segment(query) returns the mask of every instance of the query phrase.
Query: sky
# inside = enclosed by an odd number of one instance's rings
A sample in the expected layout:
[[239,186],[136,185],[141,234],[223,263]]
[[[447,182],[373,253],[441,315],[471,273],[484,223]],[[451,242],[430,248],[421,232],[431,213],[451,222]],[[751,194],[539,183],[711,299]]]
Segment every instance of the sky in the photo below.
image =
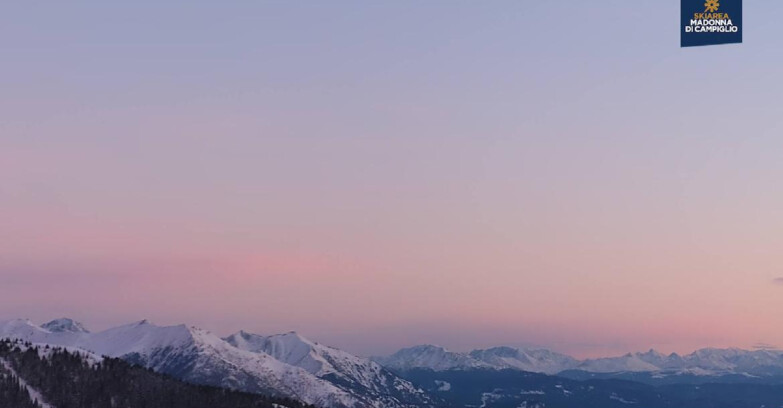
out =
[[66,315],[96,330],[147,318],[158,324],[188,323],[225,335],[240,329],[266,334],[296,330],[307,337],[363,355],[384,354],[405,346],[430,342],[458,350],[498,345],[538,345],[584,357],[650,349],[685,352],[701,347],[783,345],[783,234],[783,121],[780,22],[783,3],[770,0],[745,2],[744,44],[679,49],[679,2],[654,0],[586,2],[476,1],[258,1],[3,2],[0,11],[0,318],[26,317],[40,322]]

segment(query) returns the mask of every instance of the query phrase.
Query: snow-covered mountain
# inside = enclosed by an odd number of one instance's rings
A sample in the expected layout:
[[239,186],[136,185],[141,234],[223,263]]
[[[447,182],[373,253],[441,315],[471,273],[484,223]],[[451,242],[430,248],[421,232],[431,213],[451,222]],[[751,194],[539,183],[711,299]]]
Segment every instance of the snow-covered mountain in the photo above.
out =
[[621,356],[585,360],[576,367],[579,369],[585,371],[601,373],[620,372],[648,372],[661,370],[661,368],[646,360],[638,354],[629,353]]
[[772,373],[780,374],[783,369],[783,351],[773,350],[762,350],[748,351],[735,348],[723,349],[705,348],[683,357],[687,367],[695,367],[716,372],[725,371],[737,373],[745,373],[753,375],[764,375]]
[[394,370],[403,371],[414,369],[428,369],[436,371],[443,371],[455,369],[495,368],[493,366],[478,360],[465,353],[453,352],[448,350],[443,347],[435,345],[420,345],[402,349],[391,355],[386,357],[373,357],[373,360],[384,366]]
[[239,349],[257,353],[265,353],[280,361],[301,368],[318,377],[326,380],[349,392],[367,397],[385,407],[405,405],[415,406],[428,405],[433,402],[425,393],[409,382],[397,376],[373,361],[358,357],[338,349],[320,344],[305,338],[295,332],[270,336],[263,336],[241,331],[226,338],[227,342]]
[[[65,330],[55,331],[36,325],[28,320],[13,320],[0,323],[0,337],[16,338],[36,343],[57,345],[87,350],[102,355],[120,358],[193,383],[221,386],[241,390],[291,398],[319,406],[332,408],[408,407],[404,397],[416,398],[425,402],[426,396],[409,383],[378,367],[379,372],[385,375],[376,382],[396,389],[399,400],[389,395],[384,395],[385,399],[376,399],[377,395],[367,395],[358,388],[345,386],[327,375],[318,376],[304,368],[273,357],[262,350],[250,350],[238,348],[208,331],[183,325],[163,327],[154,325],[146,320],[92,334],[84,330]],[[56,321],[47,323],[45,327],[60,328],[64,326],[84,327],[80,325],[69,325]],[[342,355],[346,360],[348,355],[335,349],[331,355]],[[371,376],[373,367],[361,374]],[[332,364],[335,371],[338,365]],[[339,379],[334,372],[334,379]]]
[[48,344],[89,351],[101,355],[121,358],[193,383],[222,386],[242,390],[292,398],[328,408],[401,408],[434,406],[441,402],[396,374],[405,374],[415,369],[425,369],[437,372],[476,370],[515,370],[548,374],[556,374],[566,371],[563,375],[628,373],[656,378],[678,375],[699,376],[737,375],[750,377],[783,376],[783,352],[774,350],[702,349],[686,355],[664,354],[653,351],[580,361],[566,355],[543,349],[500,347],[475,350],[466,353],[450,351],[438,346],[424,345],[403,349],[387,357],[365,359],[305,338],[294,332],[279,335],[263,336],[242,331],[223,339],[205,330],[183,325],[162,327],[142,321],[94,333],[72,319],[62,318],[39,326],[29,320],[19,319],[0,322],[0,338],[9,337],[40,344]]
[[658,352],[651,348],[649,351],[642,353],[634,353],[638,359],[651,364],[661,369],[675,369],[684,365],[685,363],[684,359],[679,355],[675,353],[672,353],[668,355]]
[[79,349],[50,345],[33,344],[17,339],[0,339],[0,407],[7,408],[107,407],[124,408],[153,407],[186,408],[304,408],[304,404],[291,400],[241,393],[228,393],[216,387],[197,387],[184,382],[115,360],[108,361],[103,357]]
[[377,357],[373,360],[393,370],[404,372],[413,369],[427,369],[436,371],[480,369],[511,369],[548,374],[555,374],[569,370],[579,370],[594,373],[641,373],[645,372],[667,374],[713,375],[736,374],[758,376],[783,374],[783,352],[774,350],[762,350],[750,351],[738,349],[702,349],[686,355],[670,354],[666,355],[653,350],[645,352],[629,353],[621,356],[582,360],[578,360],[566,355],[543,349],[537,349],[502,347],[474,350],[468,353],[453,352],[438,346],[424,345],[403,349],[387,357]]
[[545,349],[502,347],[494,347],[494,348],[475,350],[469,353],[470,357],[499,369],[515,369],[525,371],[549,374],[555,374],[564,370],[576,367],[579,362],[575,358]]
[[585,371],[599,373],[626,372],[655,372],[675,374],[707,375],[711,376],[731,374],[737,374],[753,376],[776,375],[783,374],[783,352],[774,350],[759,350],[751,351],[734,348],[725,349],[705,348],[686,355],[679,355],[675,353],[664,355],[653,350],[643,353],[631,353],[618,357],[585,360],[576,368]]
[[474,350],[468,353],[463,353],[450,351],[440,346],[428,345],[422,345],[403,349],[387,357],[374,357],[375,361],[394,370],[403,371],[414,369],[428,369],[436,371],[479,369],[510,369],[551,374],[576,367],[579,362],[572,357],[544,349],[528,348],[498,347]]
[[59,318],[61,319],[56,319],[40,326],[43,328],[51,332],[62,332],[85,333],[89,333],[89,331],[80,323],[68,318]]
[[114,356],[193,383],[215,385],[247,391],[294,398],[316,405],[331,407],[349,407],[362,406],[358,398],[324,380],[317,378],[303,369],[286,364],[266,354],[249,352],[235,348],[210,332],[193,327],[181,326],[160,327],[144,321],[120,327],[95,334],[85,347],[107,355]]

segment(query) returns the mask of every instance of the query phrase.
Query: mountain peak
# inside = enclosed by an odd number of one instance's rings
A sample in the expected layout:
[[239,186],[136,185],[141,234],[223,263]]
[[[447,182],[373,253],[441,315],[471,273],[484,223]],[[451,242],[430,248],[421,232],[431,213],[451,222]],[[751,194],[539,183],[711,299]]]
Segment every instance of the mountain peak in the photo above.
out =
[[51,332],[56,333],[62,333],[66,332],[71,333],[89,333],[89,330],[86,329],[83,324],[79,322],[69,318],[60,318],[51,321],[42,325],[41,327]]
[[349,391],[357,391],[364,395],[371,395],[380,400],[376,403],[355,405],[365,407],[374,407],[431,406],[421,404],[429,398],[411,383],[397,376],[371,360],[353,355],[342,350],[312,341],[294,331],[268,336],[257,335],[241,330],[223,340],[240,350],[268,356],[279,362],[302,369],[311,375],[328,380]]
[[290,331],[284,334],[272,335],[267,338],[272,339],[278,338],[285,339],[289,341],[294,341],[302,343],[309,345],[314,345],[314,342],[295,331]]
[[[21,319],[15,319],[4,321],[0,321],[0,335],[7,337],[25,337],[37,332],[44,330],[28,319]],[[26,336],[21,336],[23,332]],[[15,336],[11,336],[12,333]]]
[[463,369],[484,367],[486,364],[475,359],[466,353],[452,352],[441,346],[430,344],[424,344],[402,349],[387,357],[375,357],[374,359],[382,365],[399,370],[406,370],[418,368],[424,368],[439,371],[451,369]]
[[0,324],[7,325],[19,325],[36,326],[30,319],[26,318],[17,318],[15,319],[7,320],[0,322]]
[[429,351],[448,352],[449,350],[442,346],[433,344],[420,344],[422,345],[417,345],[405,348],[399,351],[411,351],[422,352]]
[[520,348],[508,346],[500,346],[487,349],[478,349],[470,352],[469,356],[487,367],[502,369],[515,369],[524,371],[537,372],[549,374],[555,374],[561,371],[575,367],[578,362],[572,357],[541,348]]
[[313,346],[318,344],[306,338],[295,331],[291,331],[284,333],[266,336],[249,332],[244,330],[241,330],[223,339],[237,347],[239,343],[243,343],[247,347],[257,349],[265,347],[263,344],[280,343],[292,345],[295,344],[303,344],[309,346]]
[[520,352],[519,348],[508,346],[497,346],[486,349],[482,350],[473,350],[470,354],[474,356],[483,353],[490,353],[498,355],[516,355]]
[[[241,331],[224,339],[228,343],[239,349],[256,353],[265,353],[285,363],[298,366],[313,374],[320,375],[328,371],[336,371],[331,366],[335,356],[345,352],[320,345],[304,337],[293,331],[276,335],[264,336]],[[327,361],[322,354],[330,354],[332,362]]]

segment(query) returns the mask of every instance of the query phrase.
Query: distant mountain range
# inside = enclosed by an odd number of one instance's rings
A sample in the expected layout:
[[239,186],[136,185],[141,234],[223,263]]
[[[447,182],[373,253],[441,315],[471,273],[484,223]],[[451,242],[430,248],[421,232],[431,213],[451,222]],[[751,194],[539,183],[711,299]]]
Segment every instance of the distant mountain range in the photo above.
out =
[[[697,388],[679,389],[674,386],[695,387],[699,384],[725,383],[735,387],[767,386],[776,388],[762,392],[763,398],[783,397],[783,352],[770,350],[704,349],[685,355],[659,353],[653,351],[597,359],[579,360],[567,355],[540,348],[496,347],[457,353],[435,345],[424,345],[406,348],[386,357],[363,358],[305,338],[295,332],[266,336],[241,331],[223,338],[201,329],[184,325],[161,327],[144,320],[93,334],[77,321],[63,318],[39,325],[24,319],[0,321],[0,338],[11,338],[37,344],[59,346],[73,351],[84,350],[99,358],[103,356],[118,358],[188,382],[292,399],[326,408],[401,408],[459,406],[509,407],[560,406],[564,407],[623,406],[623,401],[638,401],[652,406],[666,406],[673,401],[688,401],[688,395],[701,395]],[[665,393],[655,391],[658,386],[674,387]],[[768,401],[756,398],[749,402]]]
[[422,345],[403,349],[387,357],[372,357],[378,363],[397,371],[404,371],[412,369],[428,369],[436,371],[441,371],[457,369],[512,369],[531,372],[553,374],[577,367],[580,362],[573,357],[543,349],[524,349],[508,347],[497,347],[486,349],[474,350],[468,353],[462,353],[449,351],[442,347],[433,345]]
[[776,408],[783,406],[783,385],[757,382],[724,383],[719,381],[698,383],[682,382],[654,385],[641,382],[616,379],[574,379],[509,369],[479,369],[435,371],[426,369],[413,369],[405,373],[406,377],[433,395],[443,399],[449,407],[518,408],[627,408],[631,407],[648,408]]
[[718,376],[733,374],[753,377],[783,375],[783,352],[775,350],[759,350],[751,351],[734,348],[726,349],[705,348],[686,355],[670,354],[666,355],[652,350],[645,352],[629,353],[621,356],[581,360],[545,349],[500,347],[475,350],[465,353],[449,351],[442,347],[431,345],[421,345],[403,349],[387,357],[373,357],[375,361],[397,372],[402,372],[414,369],[426,369],[436,371],[482,369],[492,369],[497,370],[510,369],[554,375],[565,372],[581,371],[589,373],[653,373],[660,376],[669,375]]

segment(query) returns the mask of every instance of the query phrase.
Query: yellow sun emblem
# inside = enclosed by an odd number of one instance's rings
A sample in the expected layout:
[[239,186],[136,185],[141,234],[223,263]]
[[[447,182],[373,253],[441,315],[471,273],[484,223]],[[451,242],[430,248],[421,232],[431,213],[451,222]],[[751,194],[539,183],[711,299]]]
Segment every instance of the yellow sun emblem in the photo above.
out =
[[718,0],[706,0],[705,4],[705,12],[716,12],[718,9],[720,5]]

